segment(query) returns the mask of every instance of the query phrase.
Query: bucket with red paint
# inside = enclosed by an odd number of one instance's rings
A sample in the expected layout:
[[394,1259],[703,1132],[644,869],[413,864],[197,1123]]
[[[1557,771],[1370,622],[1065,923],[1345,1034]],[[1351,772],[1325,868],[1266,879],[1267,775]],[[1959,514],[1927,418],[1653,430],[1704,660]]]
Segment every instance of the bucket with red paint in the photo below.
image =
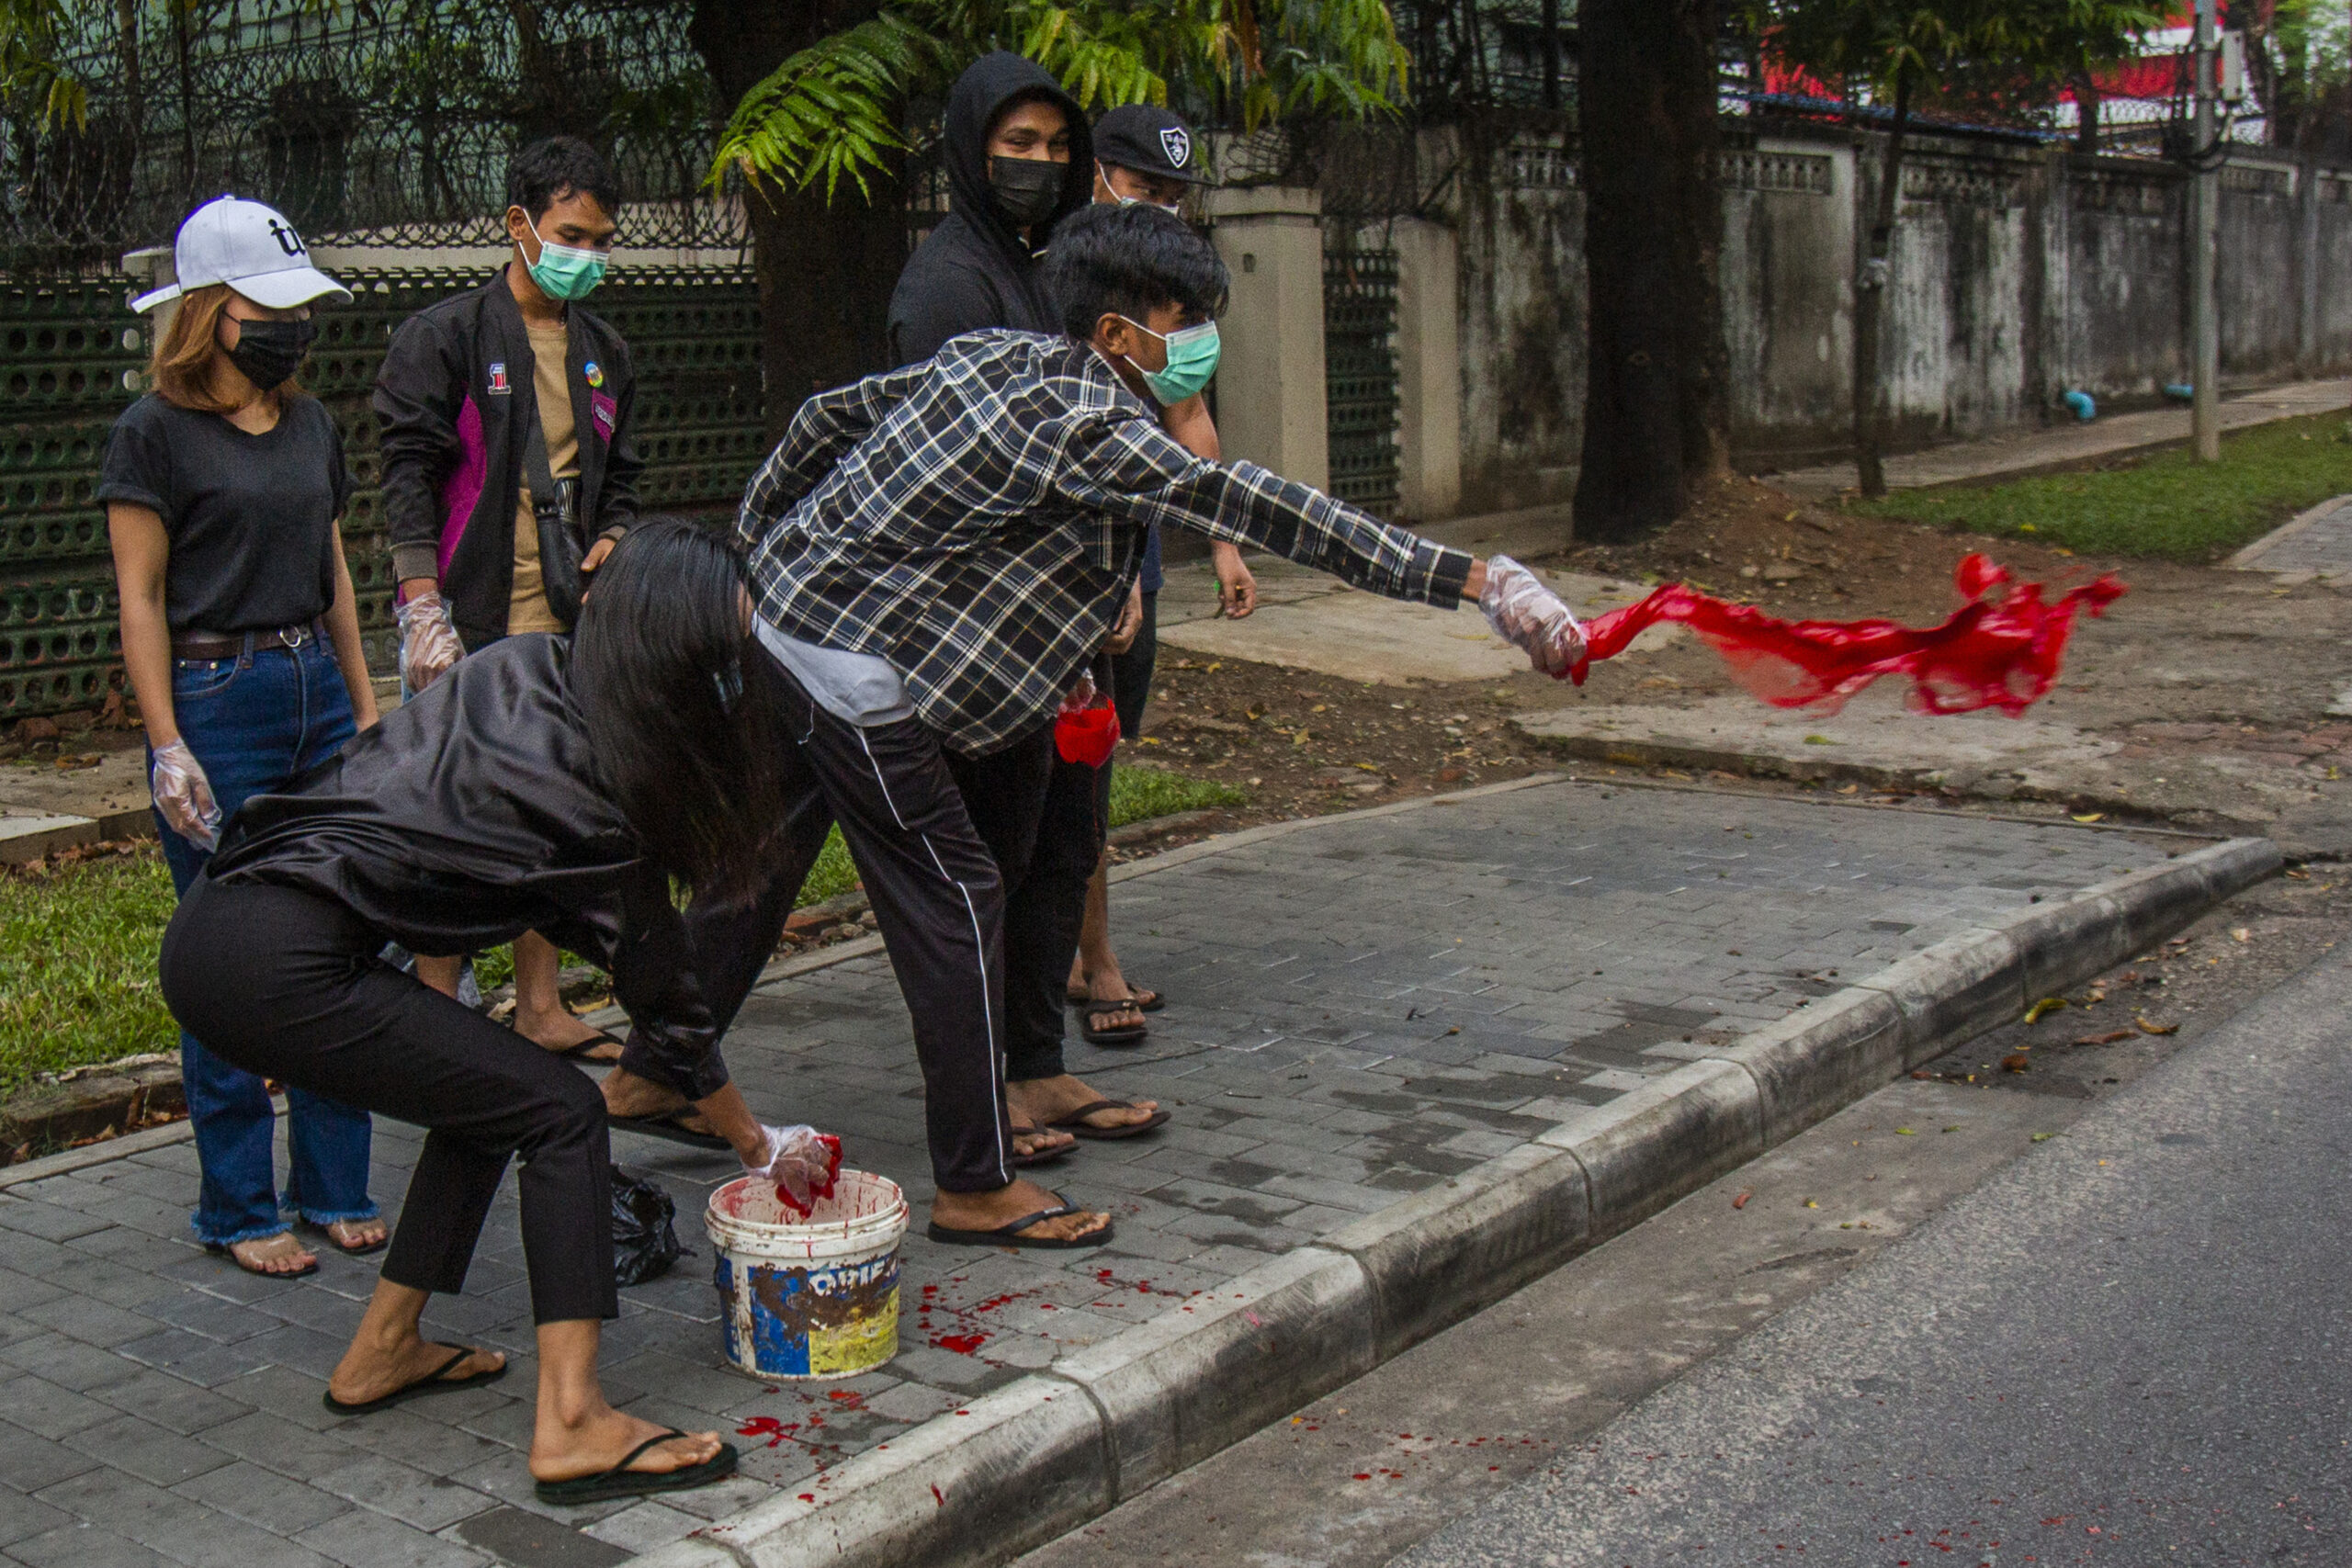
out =
[[820,1200],[805,1219],[786,1207],[771,1180],[747,1176],[721,1186],[712,1195],[704,1218],[717,1255],[716,1275],[728,1358],[738,1370],[758,1378],[820,1381],[854,1377],[885,1364],[898,1352],[899,1247],[910,1218],[908,1205],[898,1184],[873,1173],[842,1168],[831,1197]]

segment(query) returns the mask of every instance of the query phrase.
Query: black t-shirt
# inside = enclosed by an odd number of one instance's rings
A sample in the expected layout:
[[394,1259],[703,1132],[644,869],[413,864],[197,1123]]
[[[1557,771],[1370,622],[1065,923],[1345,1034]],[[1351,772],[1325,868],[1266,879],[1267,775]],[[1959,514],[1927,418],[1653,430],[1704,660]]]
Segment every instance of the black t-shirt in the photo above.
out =
[[334,527],[353,489],[339,432],[322,404],[307,395],[286,398],[277,424],[262,435],[243,432],[220,415],[187,410],[151,393],[133,404],[113,424],[95,499],[152,507],[162,518],[170,542],[165,587],[166,619],[172,632],[238,633],[306,623],[325,614],[334,595]]

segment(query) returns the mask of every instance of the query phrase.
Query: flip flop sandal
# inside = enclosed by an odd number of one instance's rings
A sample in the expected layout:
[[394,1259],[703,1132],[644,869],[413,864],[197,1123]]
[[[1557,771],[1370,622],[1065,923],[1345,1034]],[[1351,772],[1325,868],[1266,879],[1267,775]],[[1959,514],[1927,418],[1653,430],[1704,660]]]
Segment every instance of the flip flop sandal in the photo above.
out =
[[948,1245],[1024,1247],[1038,1249],[1080,1249],[1102,1245],[1112,1239],[1115,1224],[1107,1220],[1101,1229],[1078,1238],[1026,1238],[1015,1233],[1044,1221],[1084,1213],[1055,1193],[1057,1206],[1029,1214],[991,1230],[965,1230],[944,1226],[934,1221],[928,1223],[926,1234],[932,1241]]
[[331,1393],[322,1393],[322,1402],[328,1410],[341,1416],[356,1416],[387,1409],[414,1397],[479,1386],[504,1377],[509,1366],[503,1360],[496,1368],[453,1380],[445,1375],[478,1351],[474,1348],[436,1344],[436,1348],[453,1350],[452,1356],[433,1372],[370,1401],[347,1403],[337,1400]]
[[1134,1004],[1126,1001],[1113,1002],[1090,1002],[1083,1010],[1080,1035],[1088,1043],[1102,1046],[1127,1045],[1142,1042],[1148,1035],[1148,1026],[1140,1023],[1112,1028],[1102,1027],[1097,1021],[1134,1010]]
[[385,1235],[371,1244],[361,1246],[350,1246],[338,1239],[331,1224],[319,1224],[304,1220],[302,1225],[321,1235],[342,1255],[352,1257],[368,1256],[384,1250],[389,1245],[390,1236],[389,1226]]
[[634,1133],[698,1149],[732,1152],[732,1144],[717,1134],[695,1131],[681,1124],[682,1118],[692,1112],[682,1111],[657,1117],[624,1117],[607,1113],[607,1126],[612,1130]]
[[[1164,994],[1147,987],[1138,989],[1131,986],[1127,1005],[1141,1012],[1149,1013],[1161,1010],[1166,1006],[1166,998]],[[1071,1006],[1084,1008],[1092,1000],[1090,994],[1081,989],[1066,990],[1067,999]]]
[[1087,1122],[1084,1118],[1101,1111],[1138,1109],[1130,1102],[1110,1100],[1100,1100],[1045,1124],[1047,1128],[1069,1131],[1080,1139],[1113,1141],[1137,1136],[1167,1123],[1171,1114],[1165,1110],[1155,1110],[1145,1122],[1105,1127]]
[[308,1267],[293,1269],[270,1269],[253,1267],[236,1257],[232,1246],[205,1243],[205,1251],[214,1255],[227,1257],[238,1268],[259,1278],[285,1280],[301,1279],[316,1274],[320,1266],[314,1259]]
[[613,1065],[618,1061],[619,1057],[599,1057],[590,1054],[606,1045],[625,1049],[626,1042],[605,1031],[599,1030],[594,1034],[572,1046],[556,1053],[561,1059],[594,1065]]
[[640,1444],[616,1465],[599,1474],[562,1481],[537,1481],[534,1490],[537,1500],[548,1505],[577,1506],[614,1499],[697,1488],[728,1478],[736,1472],[739,1452],[734,1445],[722,1443],[718,1453],[702,1463],[661,1472],[630,1471],[628,1467],[639,1457],[663,1442],[688,1435],[673,1429]]

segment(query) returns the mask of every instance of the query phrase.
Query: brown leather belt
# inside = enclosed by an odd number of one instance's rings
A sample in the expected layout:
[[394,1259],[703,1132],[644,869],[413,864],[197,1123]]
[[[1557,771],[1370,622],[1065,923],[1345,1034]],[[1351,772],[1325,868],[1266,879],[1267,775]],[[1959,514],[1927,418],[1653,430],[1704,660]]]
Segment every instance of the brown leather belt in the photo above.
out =
[[257,650],[281,649],[291,653],[310,642],[325,640],[322,624],[315,622],[240,634],[187,633],[174,637],[170,647],[174,659],[195,660],[215,660],[245,657]]

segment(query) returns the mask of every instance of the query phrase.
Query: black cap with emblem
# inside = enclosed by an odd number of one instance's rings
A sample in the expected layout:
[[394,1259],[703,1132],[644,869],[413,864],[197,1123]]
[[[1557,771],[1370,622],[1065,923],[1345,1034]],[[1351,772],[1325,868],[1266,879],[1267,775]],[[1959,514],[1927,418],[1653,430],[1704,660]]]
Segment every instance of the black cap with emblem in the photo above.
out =
[[1193,132],[1185,121],[1172,111],[1156,106],[1136,104],[1109,109],[1095,122],[1092,147],[1097,160],[1106,166],[1128,169],[1152,177],[1173,179],[1190,185],[1207,185],[1209,176],[1194,164]]

